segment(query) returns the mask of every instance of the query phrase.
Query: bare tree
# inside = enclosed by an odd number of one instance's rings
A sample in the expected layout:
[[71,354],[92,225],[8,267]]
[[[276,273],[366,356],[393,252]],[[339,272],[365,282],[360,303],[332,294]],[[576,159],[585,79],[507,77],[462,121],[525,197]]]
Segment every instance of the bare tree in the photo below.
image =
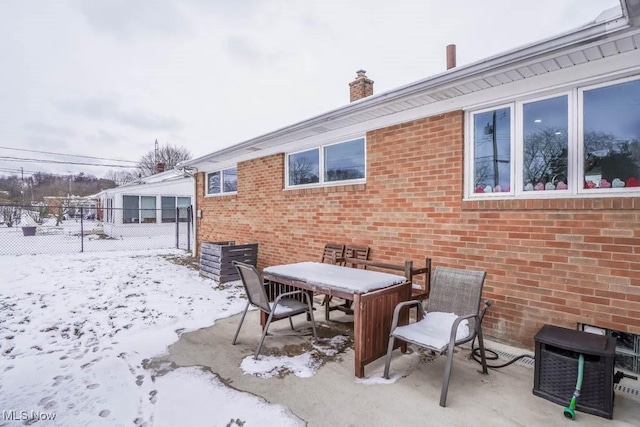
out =
[[156,172],[156,165],[159,163],[163,163],[166,171],[172,169],[179,163],[191,159],[192,155],[187,149],[169,144],[166,144],[159,147],[157,157],[155,150],[151,150],[140,158],[137,166],[137,170],[140,175],[144,177],[152,175]]
[[62,222],[72,210],[72,204],[70,199],[60,199],[57,203],[53,210],[53,215],[56,220],[56,226],[59,226]]
[[125,170],[115,171],[110,169],[105,175],[105,179],[113,181],[117,186],[120,186],[132,182],[137,178],[137,174],[135,171]]
[[296,159],[290,164],[289,175],[290,184],[295,185],[301,184],[316,183],[319,181],[318,175],[314,173],[313,166],[311,163],[311,160],[305,157],[301,157]]
[[19,219],[21,215],[21,208],[17,206],[2,206],[0,209],[0,214],[2,214],[2,222],[8,227],[13,227],[14,224],[19,222]]
[[535,184],[540,182],[544,183],[551,182],[554,176],[561,175],[567,177],[567,134],[566,129],[559,129],[550,127],[527,134],[524,139],[524,179],[525,183],[529,182]]
[[488,159],[481,159],[476,161],[475,168],[475,175],[474,188],[480,186],[484,188],[488,183],[493,183],[494,175],[493,163]]
[[43,224],[44,220],[49,217],[49,207],[43,204],[39,204],[27,209],[25,209],[24,212],[35,224],[39,225]]
[[612,150],[616,144],[616,136],[611,133],[602,132],[598,131],[593,131],[589,132],[585,132],[584,139],[585,154],[590,154],[598,152],[608,152]]

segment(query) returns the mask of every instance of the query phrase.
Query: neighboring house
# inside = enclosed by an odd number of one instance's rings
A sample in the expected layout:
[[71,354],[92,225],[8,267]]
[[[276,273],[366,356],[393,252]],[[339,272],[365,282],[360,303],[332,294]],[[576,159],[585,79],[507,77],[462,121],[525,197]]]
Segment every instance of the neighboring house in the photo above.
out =
[[[196,242],[229,240],[259,243],[259,267],[320,258],[325,242],[369,244],[372,259],[393,262],[431,257],[434,264],[487,271],[484,297],[494,301],[483,325],[488,336],[532,347],[534,334],[546,323],[574,328],[584,324],[640,335],[640,55],[639,0],[622,0],[622,10],[607,11],[584,27],[422,80],[383,94],[369,96],[338,109],[178,165],[196,169]],[[373,83],[361,71],[351,86],[353,99],[369,93]],[[640,364],[637,354],[631,363]]]
[[[171,234],[175,228],[177,212],[176,208],[181,208],[178,219],[181,223],[187,219],[187,208],[192,205],[194,188],[193,177],[174,170],[158,173],[118,187],[104,190],[94,196],[98,201],[98,219],[104,222],[105,226],[110,224],[117,227],[117,234],[122,236],[164,234]],[[110,229],[105,227],[105,233]]]

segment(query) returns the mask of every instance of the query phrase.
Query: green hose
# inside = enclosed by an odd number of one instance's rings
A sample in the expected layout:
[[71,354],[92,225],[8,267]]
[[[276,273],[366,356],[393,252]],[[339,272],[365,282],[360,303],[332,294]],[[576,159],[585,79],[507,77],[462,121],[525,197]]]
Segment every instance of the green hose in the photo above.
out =
[[563,412],[565,417],[574,420],[575,418],[575,412],[576,402],[580,394],[583,379],[584,363],[584,356],[580,353],[578,363],[578,374],[575,391],[574,391],[569,407],[566,407]]

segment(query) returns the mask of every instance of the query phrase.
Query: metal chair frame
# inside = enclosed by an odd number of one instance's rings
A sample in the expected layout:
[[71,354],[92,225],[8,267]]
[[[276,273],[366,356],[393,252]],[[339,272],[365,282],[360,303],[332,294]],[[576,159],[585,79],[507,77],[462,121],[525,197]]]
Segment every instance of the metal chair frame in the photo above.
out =
[[[236,261],[231,262],[237,270],[240,276],[247,295],[248,301],[235,334],[232,344],[235,345],[248,310],[251,305],[266,313],[268,317],[253,359],[257,359],[267,335],[269,327],[272,321],[288,318],[292,330],[294,330],[292,317],[299,314],[306,313],[311,322],[314,339],[317,339],[317,334],[313,311],[312,303],[308,293],[301,290],[287,292],[278,295],[274,301],[269,301],[262,278],[256,267]],[[291,297],[300,296],[306,301],[306,303]],[[277,314],[279,307],[286,307],[282,313]],[[253,299],[257,296],[257,300]]]
[[[421,302],[416,300],[403,302],[395,307],[385,364],[384,377],[388,379],[392,352],[394,348],[395,339],[401,339],[405,341],[431,350],[437,353],[448,355],[444,373],[439,405],[445,408],[452,367],[454,350],[455,346],[471,341],[477,336],[480,350],[482,369],[482,374],[488,374],[481,324],[482,313],[480,301],[484,280],[486,276],[485,272],[457,269],[445,267],[436,267],[432,283],[427,312],[453,312],[458,316],[452,324],[448,344],[441,348],[433,347],[426,343],[410,340],[403,337],[396,337],[394,333],[398,325],[399,314],[402,309],[415,307],[419,310],[417,319],[423,319],[426,313]],[[459,324],[466,319],[469,323],[469,335],[459,340],[455,340]],[[485,300],[485,306],[490,304]]]

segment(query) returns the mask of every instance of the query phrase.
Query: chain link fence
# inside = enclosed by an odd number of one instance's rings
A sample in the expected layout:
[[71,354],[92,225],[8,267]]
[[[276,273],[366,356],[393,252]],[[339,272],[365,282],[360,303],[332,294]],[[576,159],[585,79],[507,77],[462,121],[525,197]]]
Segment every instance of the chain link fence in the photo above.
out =
[[85,206],[77,207],[0,205],[0,255],[112,251],[162,249],[177,248],[191,251],[193,237],[193,220],[191,207],[180,207],[173,209],[133,209],[89,207]]

